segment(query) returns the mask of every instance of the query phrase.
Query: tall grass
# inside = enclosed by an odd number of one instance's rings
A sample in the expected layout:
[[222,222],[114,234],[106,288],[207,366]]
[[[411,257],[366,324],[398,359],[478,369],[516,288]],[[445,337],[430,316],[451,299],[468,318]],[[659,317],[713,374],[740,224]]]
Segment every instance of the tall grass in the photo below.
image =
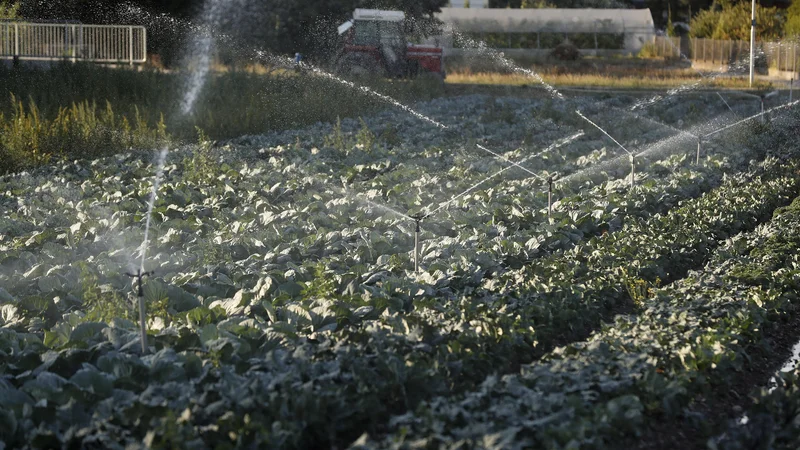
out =
[[[265,73],[234,71],[212,73],[195,104],[194,112],[187,116],[180,113],[180,105],[186,86],[183,74],[158,71],[137,71],[64,63],[48,70],[0,68],[0,173],[45,163],[55,157],[91,157],[132,147],[145,148],[156,145],[156,139],[193,140],[198,127],[213,140],[299,127],[321,121],[330,122],[340,117],[357,117],[386,106],[382,101],[331,80],[312,75],[285,71]],[[442,93],[441,86],[429,81],[397,81],[375,78],[357,80],[362,84],[405,102],[429,99]]]
[[0,112],[0,173],[16,171],[48,163],[54,158],[66,157],[73,158],[92,158],[134,148],[150,148],[168,139],[163,119],[152,126],[134,109],[133,119],[116,114],[109,102],[104,108],[98,108],[97,103],[86,101],[73,103],[67,107],[61,107],[50,117],[45,116],[31,99],[27,105],[12,94],[10,98],[11,113]]
[[[559,73],[551,71],[540,72],[544,80],[549,84],[561,87],[594,87],[628,89],[667,89],[700,82],[702,86],[709,88],[748,89],[749,85],[748,79],[741,77],[717,77],[712,79],[702,78],[694,71],[684,70],[658,72],[652,71],[645,75],[626,75],[578,73]],[[457,84],[496,85],[516,86],[537,84],[532,78],[521,74],[506,74],[494,72],[481,72],[461,71],[448,74],[447,83]],[[757,80],[754,86],[757,89],[769,89],[772,85],[769,81]]]
[[[195,105],[194,114],[184,118],[180,112],[181,99],[186,90],[184,74],[159,71],[136,71],[66,63],[50,70],[22,70],[0,69],[0,111],[10,111],[10,105],[1,103],[11,92],[20,98],[32,98],[44,116],[52,117],[62,106],[86,100],[103,104],[108,101],[122,114],[131,117],[136,107],[145,120],[151,122],[163,114],[170,133],[181,139],[194,139],[197,127],[201,128],[213,139],[224,139],[248,133],[260,133],[323,121],[333,121],[338,117],[353,117],[386,105],[381,101],[330,80],[309,74],[280,71],[266,74],[240,71],[212,72]],[[374,78],[357,80],[362,84],[404,101],[428,99],[441,93],[435,83],[397,81]]]

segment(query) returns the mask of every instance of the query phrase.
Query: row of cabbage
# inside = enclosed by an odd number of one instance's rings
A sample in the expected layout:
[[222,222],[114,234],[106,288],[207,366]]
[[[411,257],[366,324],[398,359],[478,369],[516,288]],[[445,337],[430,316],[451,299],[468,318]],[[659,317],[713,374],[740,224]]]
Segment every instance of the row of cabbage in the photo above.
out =
[[[1,291],[4,327],[17,330],[2,346],[10,361],[3,368],[6,392],[20,410],[8,442],[33,434],[45,448],[55,440],[136,442],[152,427],[161,442],[176,438],[167,411],[190,411],[180,427],[185,437],[194,435],[198,423],[215,417],[206,398],[196,410],[183,398],[225,392],[216,407],[226,408],[238,401],[228,385],[243,386],[242,400],[253,394],[252,383],[264,383],[272,406],[282,410],[276,430],[262,430],[269,415],[247,419],[262,427],[240,439],[272,439],[277,447],[349,442],[362,432],[382,429],[391,414],[406,412],[424,397],[467,389],[482,381],[490,370],[508,371],[531,357],[531,341],[543,336],[535,352],[540,354],[560,339],[573,340],[600,323],[597,305],[592,305],[582,333],[566,325],[563,337],[545,329],[539,334],[530,329],[542,316],[523,311],[524,319],[511,321],[491,310],[493,305],[517,307],[508,297],[527,300],[531,291],[521,295],[506,289],[519,265],[487,251],[486,266],[458,272],[458,268],[433,269],[418,279],[406,280],[405,261],[395,270],[378,247],[387,232],[372,235],[360,226],[330,255],[324,255],[326,243],[302,234],[284,249],[269,251],[269,238],[290,236],[304,215],[265,214],[263,226],[281,225],[274,233],[255,234],[246,229],[248,206],[264,198],[262,214],[283,202],[309,207],[304,196],[293,195],[316,181],[266,190],[246,185],[274,175],[261,167],[224,168],[218,183],[182,180],[180,163],[168,167],[175,181],[166,183],[156,211],[158,250],[163,279],[147,285],[150,300],[168,300],[167,314],[152,317],[153,344],[159,355],[135,357],[138,343],[133,323],[118,319],[109,327],[86,315],[88,293],[101,298],[130,289],[130,282],[120,273],[142,237],[131,231],[139,226],[148,189],[148,168],[134,157],[124,156],[83,167],[76,165],[52,173],[53,182],[42,186],[34,179],[27,179],[36,195],[27,196],[19,182],[3,195],[14,199],[18,220],[6,228],[15,239],[4,249],[3,268],[19,271],[1,281],[13,294]],[[644,218],[718,184],[717,169],[738,170],[754,152],[731,158],[711,158],[705,169],[686,169],[678,157],[655,168],[630,201],[623,181],[606,183],[588,196],[562,202],[572,207],[557,210],[557,217],[583,218],[589,236],[624,226],[621,219],[633,213]],[[463,222],[497,221],[486,229],[491,239],[507,240],[515,234],[499,228],[527,230],[532,215],[515,217],[512,208],[520,192],[511,187],[499,197],[509,202],[479,220],[463,215]],[[131,417],[144,423],[133,430],[129,423],[89,404],[102,398],[110,405],[132,405]],[[519,261],[572,246],[584,232],[564,241],[557,222],[545,233],[554,236],[551,250],[531,252]],[[202,442],[224,443],[234,428],[213,429],[211,422]],[[160,386],[171,395],[150,402],[147,388],[172,381],[187,386]],[[603,195],[618,203],[603,216],[592,202]],[[50,401],[65,408],[64,417],[42,416]],[[292,183],[292,158],[285,158],[279,174]],[[295,392],[312,380],[308,394],[290,398],[277,392]],[[222,382],[216,364],[235,376]],[[37,410],[24,406],[32,399],[46,402]],[[73,262],[81,260],[90,263],[77,272]],[[742,205],[724,204],[735,216]],[[334,225],[350,219],[346,208]],[[729,218],[722,214],[720,223],[706,226],[724,227]],[[324,193],[322,188],[308,189],[309,196]],[[207,262],[192,258],[207,251]],[[216,257],[230,259],[227,265],[218,264]],[[323,258],[343,254],[341,261]],[[519,247],[506,252],[519,257]],[[86,414],[76,414],[76,401]],[[92,276],[103,284],[91,287]],[[205,262],[213,264],[209,269],[197,268]],[[372,219],[365,212],[358,222]],[[747,220],[736,227],[752,226]]]
[[[688,276],[665,287],[652,290],[636,314],[623,315],[584,342],[571,344],[549,353],[543,360],[522,367],[518,374],[488,377],[478,389],[465,395],[435,398],[422,402],[414,411],[390,420],[390,432],[377,442],[364,437],[358,443],[390,448],[630,448],[653,428],[672,429],[673,434],[690,422],[693,435],[675,445],[705,446],[710,427],[702,425],[714,421],[695,400],[725,389],[748,364],[751,354],[761,354],[770,334],[797,319],[797,291],[800,280],[800,262],[795,250],[800,242],[795,231],[800,224],[800,197],[787,208],[779,208],[771,221],[757,227],[753,232],[731,235],[716,252],[703,270],[690,272]],[[797,448],[797,377],[791,373],[780,376],[775,390],[763,389],[744,424],[738,419],[723,436],[707,441],[714,448]]]
[[[590,296],[602,293],[626,302],[613,268],[620,261],[636,267],[632,245],[641,242],[638,235],[650,229],[657,235],[676,236],[647,243],[654,248],[641,267],[670,269],[666,258],[674,253],[673,265],[682,263],[690,267],[703,261],[681,259],[695,251],[702,255],[727,233],[749,227],[796,191],[796,182],[780,173],[796,169],[766,162],[763,171],[770,176],[741,175],[727,180],[722,187],[665,215],[626,225],[622,230],[588,242],[597,251],[576,251],[546,258],[554,262],[572,257],[580,265],[581,255],[605,256],[594,273],[573,273],[584,282],[549,282],[540,299],[553,301],[561,292],[584,293],[576,296],[586,301],[553,303],[570,317],[537,317],[538,311],[551,303],[539,300],[538,293],[510,291],[493,300],[479,291],[456,300],[437,300],[433,292],[407,298],[395,291],[396,296],[365,298],[364,295],[306,298],[299,302],[280,303],[270,297],[271,282],[261,277],[252,289],[241,289],[224,307],[234,302],[237,310],[197,307],[183,314],[173,314],[173,323],[152,336],[158,354],[143,357],[137,356],[138,343],[135,324],[124,320],[115,320],[111,325],[85,321],[81,313],[66,314],[58,325],[41,335],[23,332],[30,329],[30,322],[20,321],[19,332],[4,331],[4,397],[8,411],[15,411],[13,433],[3,434],[7,443],[21,444],[26,436],[34,446],[50,447],[54,442],[98,442],[101,446],[140,442],[143,436],[163,446],[182,438],[199,446],[259,443],[279,447],[305,447],[350,442],[364,431],[379,435],[391,415],[417,410],[424,399],[438,395],[448,396],[483,382],[487,373],[513,370],[512,358],[521,358],[537,350],[528,339],[541,337],[543,347],[558,339],[558,331],[538,326],[561,319],[562,332],[573,332],[576,318],[596,314],[605,308]],[[12,319],[30,305],[7,303],[3,312]],[[181,421],[169,412],[182,411]],[[47,411],[64,411],[61,415],[47,415]],[[763,205],[751,212],[754,202]]]
[[[238,264],[245,257],[263,253],[266,266],[288,270],[288,263],[296,265],[331,254],[342,255],[343,265],[374,267],[378,259],[396,255],[394,267],[401,270],[409,267],[410,224],[395,217],[372,217],[371,206],[356,195],[342,198],[334,183],[342,170],[333,164],[344,155],[329,148],[313,158],[312,174],[300,173],[298,161],[314,152],[277,150],[268,163],[227,167],[214,179],[185,179],[193,164],[174,163],[167,166],[167,179],[156,207],[153,263],[166,278],[199,264],[225,259]],[[25,260],[16,267],[21,273],[7,273],[6,289],[20,291],[14,284],[44,275],[46,280],[28,287],[48,292],[76,284],[76,268],[72,262],[85,260],[87,255],[93,255],[102,277],[112,277],[116,269],[135,259],[142,236],[140,229],[149,189],[146,168],[136,157],[124,156],[111,161],[96,161],[89,166],[69,165],[42,176],[13,179],[5,193],[2,247],[8,260]],[[486,205],[469,214],[461,214],[458,222],[450,220],[425,227],[432,230],[423,235],[423,247],[433,260],[440,253],[438,236],[447,235],[450,241],[474,243],[474,235],[511,235],[508,224],[494,227],[495,215],[503,222],[518,214],[528,228],[545,220],[542,211],[525,211],[544,196],[520,196],[531,188],[530,180],[519,180],[504,189],[484,189],[464,201]],[[353,166],[355,170],[392,169],[388,172],[419,180],[426,178],[420,167],[431,167],[436,156],[423,155],[418,166],[406,167],[400,161],[414,150],[403,147],[384,151],[387,157],[372,155],[378,162]],[[555,205],[567,224],[581,215],[575,212],[580,203],[574,200]],[[542,160],[556,170],[572,164],[578,155],[571,151],[556,161]],[[482,177],[481,173],[452,177],[457,189]],[[425,191],[432,192],[438,178],[428,176]],[[576,232],[568,228],[563,235],[551,237],[554,242]],[[470,237],[453,235],[458,228],[474,234]],[[503,163],[492,159],[480,161],[486,167]],[[37,249],[47,247],[45,259],[37,259]],[[409,184],[397,183],[398,190],[411,191]],[[590,148],[590,142],[578,147],[578,153]],[[463,161],[448,161],[456,167],[464,167]],[[613,211],[615,204],[599,206]],[[119,277],[111,283],[122,288]],[[532,233],[521,235],[526,242]],[[596,223],[608,218],[598,217]],[[244,155],[234,152],[237,159]]]

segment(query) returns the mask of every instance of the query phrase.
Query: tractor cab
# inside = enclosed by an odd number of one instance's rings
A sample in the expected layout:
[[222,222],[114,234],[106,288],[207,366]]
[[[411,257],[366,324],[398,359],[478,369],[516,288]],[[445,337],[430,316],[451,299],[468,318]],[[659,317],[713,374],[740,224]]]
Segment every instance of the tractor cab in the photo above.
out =
[[405,15],[402,11],[374,10],[369,9],[355,9],[352,19],[339,26],[338,32],[342,39],[342,44],[334,62],[339,73],[362,74],[376,74],[391,77],[412,77],[422,72],[437,74],[440,78],[444,79],[443,60],[443,53],[441,48],[434,46],[414,45],[409,43],[407,37]]

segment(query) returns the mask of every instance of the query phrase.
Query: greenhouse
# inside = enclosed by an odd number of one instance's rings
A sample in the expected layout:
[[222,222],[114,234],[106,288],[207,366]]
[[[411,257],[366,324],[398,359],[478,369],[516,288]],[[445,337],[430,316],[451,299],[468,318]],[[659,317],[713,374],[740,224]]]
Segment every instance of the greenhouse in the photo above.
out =
[[568,39],[581,50],[604,50],[629,53],[638,52],[644,44],[652,40],[655,35],[653,19],[649,9],[520,9],[498,8],[444,8],[436,17],[444,23],[447,31],[444,45],[456,48],[472,47],[468,42],[472,39],[484,42],[491,47],[505,49],[551,49]]

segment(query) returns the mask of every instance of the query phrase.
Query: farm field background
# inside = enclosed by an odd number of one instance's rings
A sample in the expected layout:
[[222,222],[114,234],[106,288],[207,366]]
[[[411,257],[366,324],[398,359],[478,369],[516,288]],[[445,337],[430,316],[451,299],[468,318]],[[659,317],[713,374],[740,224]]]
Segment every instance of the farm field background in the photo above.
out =
[[[329,120],[270,134],[245,134],[212,143],[202,132],[198,144],[151,139],[167,149],[144,260],[142,240],[156,165],[152,151],[124,151],[110,156],[63,160],[0,177],[0,415],[0,446],[38,448],[73,446],[93,448],[531,448],[741,448],[768,435],[775,448],[796,448],[796,375],[788,375],[752,406],[748,396],[767,386],[797,338],[797,227],[800,190],[796,138],[799,116],[790,108],[742,123],[704,140],[698,165],[696,138],[760,112],[753,98],[725,93],[725,102],[714,92],[685,95],[506,96],[452,95],[409,104],[420,114],[447,127],[442,129],[399,108],[376,109],[358,119]],[[126,272],[135,272],[141,261],[154,273],[145,283],[149,352],[142,355],[138,333],[135,288]],[[634,186],[630,187],[630,156],[576,113],[576,109],[608,131],[636,156]],[[415,214],[421,214],[421,271],[413,271]],[[548,182],[554,178],[552,214],[548,217]],[[746,412],[753,417],[744,427],[736,424]]]

